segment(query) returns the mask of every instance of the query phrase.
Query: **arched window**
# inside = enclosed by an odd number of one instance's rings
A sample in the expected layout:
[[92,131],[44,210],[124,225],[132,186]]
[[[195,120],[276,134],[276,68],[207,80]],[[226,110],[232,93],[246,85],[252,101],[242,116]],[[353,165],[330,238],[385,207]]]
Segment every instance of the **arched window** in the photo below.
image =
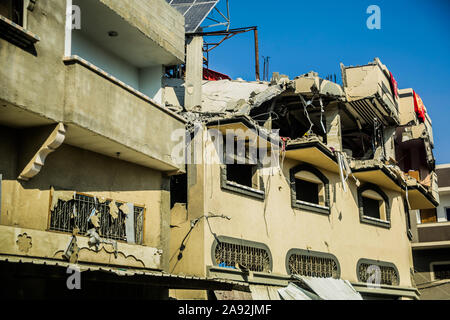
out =
[[330,212],[329,180],[317,169],[312,166],[306,164],[302,164],[291,169],[290,174],[292,208],[302,209],[328,215]]
[[385,193],[381,189],[375,185],[371,184],[366,184],[358,189],[358,199],[360,215],[360,220],[361,222],[375,225],[387,228],[390,228],[390,206],[389,199]]
[[367,259],[360,259],[357,264],[357,278],[359,282],[397,286],[400,282],[400,278],[398,270],[396,266],[392,263],[388,262],[371,260]]
[[223,267],[236,268],[238,264],[243,266],[251,271],[260,272],[271,272],[273,263],[271,253],[267,245],[257,242],[222,236],[218,236],[219,241],[215,240],[212,246],[212,257],[214,264]]

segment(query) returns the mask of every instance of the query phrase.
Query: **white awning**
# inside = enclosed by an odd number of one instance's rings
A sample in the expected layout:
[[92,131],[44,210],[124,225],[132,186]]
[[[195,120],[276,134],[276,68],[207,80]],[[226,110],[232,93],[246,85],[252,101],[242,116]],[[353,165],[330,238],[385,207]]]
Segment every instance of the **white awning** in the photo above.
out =
[[311,291],[318,295],[321,298],[325,300],[363,300],[361,295],[352,286],[349,281],[340,279],[326,278],[320,278],[301,276],[295,275],[294,278],[300,281],[311,289]]

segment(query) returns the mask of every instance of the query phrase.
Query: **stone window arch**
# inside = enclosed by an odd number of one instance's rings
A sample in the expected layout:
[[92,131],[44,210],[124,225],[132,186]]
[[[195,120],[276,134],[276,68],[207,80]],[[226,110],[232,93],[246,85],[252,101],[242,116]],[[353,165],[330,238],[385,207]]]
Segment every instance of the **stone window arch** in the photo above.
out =
[[360,222],[370,224],[386,228],[390,228],[391,224],[390,209],[390,204],[388,196],[377,186],[372,184],[366,184],[358,188],[358,203],[360,215]]
[[306,164],[302,164],[295,167],[290,170],[291,196],[292,208],[301,209],[322,214],[330,215],[330,201],[329,180],[323,173],[313,166]]

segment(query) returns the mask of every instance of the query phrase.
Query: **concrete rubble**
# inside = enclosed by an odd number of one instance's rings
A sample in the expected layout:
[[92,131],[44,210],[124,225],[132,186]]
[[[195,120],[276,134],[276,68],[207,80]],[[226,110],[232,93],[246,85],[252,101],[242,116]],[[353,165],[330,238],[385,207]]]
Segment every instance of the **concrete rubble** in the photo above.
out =
[[[314,141],[321,141],[333,153],[343,152],[352,169],[380,169],[390,173],[404,188],[412,179],[399,165],[395,160],[396,149],[395,145],[398,139],[409,140],[421,139],[425,145],[430,172],[434,171],[431,121],[421,124],[416,119],[414,108],[411,108],[412,100],[406,103],[399,98],[397,89],[393,89],[394,78],[387,67],[376,57],[373,61],[363,66],[341,66],[343,85],[319,77],[318,73],[311,71],[292,80],[286,76],[274,73],[270,82],[236,80],[202,81],[202,105],[191,111],[185,110],[183,106],[184,83],[182,79],[165,79],[165,105],[178,113],[188,121],[188,128],[195,123],[204,123],[225,119],[232,119],[243,116],[261,130],[280,129],[281,145],[297,145]],[[414,182],[425,187],[428,193],[432,188],[428,178]],[[409,126],[401,125],[406,118]]]

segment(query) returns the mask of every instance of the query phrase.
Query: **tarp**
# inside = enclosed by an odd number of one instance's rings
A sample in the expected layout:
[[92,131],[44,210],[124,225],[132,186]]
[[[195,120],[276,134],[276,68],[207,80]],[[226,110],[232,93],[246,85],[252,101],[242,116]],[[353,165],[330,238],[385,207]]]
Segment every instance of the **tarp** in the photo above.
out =
[[393,93],[394,97],[398,98],[399,97],[398,90],[398,84],[394,77],[392,73],[390,71],[390,80]]
[[250,285],[250,289],[252,296],[253,300],[281,300],[277,290],[279,289],[279,287],[260,285]]
[[203,80],[215,81],[224,80],[231,80],[231,78],[229,76],[213,70],[205,68],[203,68]]
[[325,300],[363,300],[361,295],[353,288],[349,281],[340,279],[326,278],[320,278],[301,276],[295,276],[293,278],[297,279],[308,286],[309,288],[321,298]]
[[321,300],[321,298],[316,295],[301,288],[293,283],[289,283],[288,287],[279,289],[278,292],[284,301],[285,300]]

